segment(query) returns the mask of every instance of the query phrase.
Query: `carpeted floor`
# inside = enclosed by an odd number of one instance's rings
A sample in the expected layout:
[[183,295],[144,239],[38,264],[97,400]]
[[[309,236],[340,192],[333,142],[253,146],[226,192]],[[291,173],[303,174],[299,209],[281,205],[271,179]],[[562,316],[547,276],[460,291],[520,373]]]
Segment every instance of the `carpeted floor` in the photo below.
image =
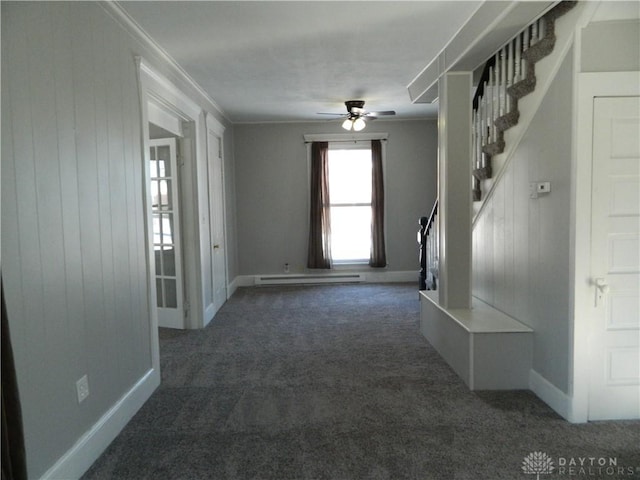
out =
[[[539,468],[539,479],[585,479],[640,478],[640,422],[624,421],[573,425],[566,422],[529,391],[471,392],[418,332],[419,306],[416,284],[360,285],[242,288],[227,302],[210,325],[202,331],[161,330],[162,385],[83,478],[87,480],[104,479],[158,480],[227,479],[453,479],[457,480],[536,479],[536,474],[523,472],[523,459],[533,452],[543,452],[554,462],[552,475]],[[559,465],[591,457],[616,460],[616,469],[583,468]]]

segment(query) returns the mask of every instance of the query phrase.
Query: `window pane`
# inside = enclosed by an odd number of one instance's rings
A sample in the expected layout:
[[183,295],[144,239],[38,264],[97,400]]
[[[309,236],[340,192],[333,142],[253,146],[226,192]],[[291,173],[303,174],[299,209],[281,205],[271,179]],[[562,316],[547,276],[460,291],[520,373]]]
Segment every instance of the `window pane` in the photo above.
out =
[[175,256],[173,247],[164,247],[162,252],[163,256],[163,275],[172,277],[176,276],[175,261]]
[[165,307],[170,308],[177,308],[177,299],[176,284],[176,280],[165,279],[164,281]]
[[157,278],[156,277],[156,281],[157,301],[157,307],[163,307],[163,299],[162,280]]
[[160,250],[156,247],[160,244],[169,245],[174,244],[173,230],[173,214],[169,213],[161,214],[154,213],[152,217],[153,221],[153,241],[156,246],[155,250]]
[[350,149],[348,150],[329,150],[329,179],[330,199],[332,204],[339,203],[371,203],[371,150]]
[[166,146],[159,146],[158,149],[158,177],[171,177],[170,162],[170,147]]
[[334,261],[357,260],[368,260],[370,255],[371,241],[371,206],[341,206],[335,207],[331,207],[331,247],[332,257]]
[[160,247],[156,246],[154,246],[155,262],[155,270],[156,276],[161,276],[163,275],[162,268],[162,263],[161,252]]
[[[156,192],[156,196],[152,200],[154,205],[157,205],[159,202],[159,208],[165,210],[172,210],[172,195],[171,186],[172,188],[171,180],[158,180],[158,186],[159,192]],[[154,193],[152,186],[152,194]]]
[[152,208],[155,209],[158,207],[159,197],[158,189],[158,185],[157,181],[153,180],[152,179],[150,186],[151,194]]

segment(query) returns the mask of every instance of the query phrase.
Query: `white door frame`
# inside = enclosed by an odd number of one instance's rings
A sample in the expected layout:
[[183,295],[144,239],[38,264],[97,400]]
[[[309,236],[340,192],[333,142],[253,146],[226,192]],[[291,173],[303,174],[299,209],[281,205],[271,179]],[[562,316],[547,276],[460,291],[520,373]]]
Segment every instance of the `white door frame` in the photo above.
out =
[[[181,201],[182,205],[183,262],[185,285],[184,291],[186,307],[190,310],[183,328],[202,328],[201,299],[201,276],[199,272],[199,247],[198,192],[197,159],[203,158],[206,151],[204,132],[204,114],[202,109],[167,79],[158,73],[142,57],[136,57],[140,86],[143,157],[144,161],[143,179],[147,193],[150,180],[149,157],[149,109],[159,105],[166,114],[176,120],[183,133],[185,155],[180,182],[182,189]],[[149,306],[151,314],[152,355],[154,366],[159,365],[158,324],[156,309],[155,267],[152,246],[151,209],[145,194],[145,230],[147,242],[147,272],[149,284]]]
[[571,260],[572,273],[570,290],[573,294],[570,304],[573,308],[570,313],[572,332],[572,354],[571,359],[572,385],[568,419],[572,422],[586,422],[588,418],[589,394],[589,340],[593,323],[594,287],[591,283],[591,272],[590,265],[591,247],[592,155],[594,97],[605,97],[638,96],[640,92],[640,72],[606,72],[604,73],[581,73],[577,75],[574,141],[575,149],[573,158],[572,193],[573,203],[571,207],[572,222],[575,227],[572,231],[571,245],[573,253]]
[[[206,178],[207,210],[210,214],[210,178],[209,174],[210,158],[209,132],[219,138],[219,146],[221,154],[221,182],[222,190],[220,194],[222,201],[222,223],[224,247],[224,278],[226,294],[226,299],[229,298],[230,291],[228,279],[228,257],[227,252],[228,246],[226,214],[226,199],[225,176],[224,145],[224,134],[225,128],[212,114],[208,113],[206,115],[207,146],[206,165]],[[211,224],[208,230],[202,229],[202,235],[206,236],[206,239],[201,239],[201,242],[206,245],[210,254],[211,268],[213,268],[213,255],[211,251],[212,246],[210,241]],[[203,308],[205,314],[204,319],[204,326],[214,317],[215,311],[212,316],[206,313],[210,307],[209,305],[204,305],[204,300],[206,296],[203,290]],[[210,216],[208,221],[211,222]]]

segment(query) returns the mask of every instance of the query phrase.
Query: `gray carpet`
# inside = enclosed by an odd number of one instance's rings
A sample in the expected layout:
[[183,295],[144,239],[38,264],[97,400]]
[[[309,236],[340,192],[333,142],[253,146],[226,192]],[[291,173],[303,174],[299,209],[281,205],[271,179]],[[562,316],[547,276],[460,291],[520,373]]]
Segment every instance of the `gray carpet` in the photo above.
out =
[[[356,285],[239,289],[204,331],[161,331],[162,385],[83,478],[87,480],[108,479],[451,479],[536,479],[536,475],[523,473],[523,458],[533,452],[544,452],[554,460],[554,474],[540,474],[539,479],[565,478],[580,479],[640,478],[640,422],[622,421],[573,425],[566,422],[528,391],[471,392],[418,332],[419,305],[416,284]],[[580,470],[558,472],[559,458],[614,457],[625,474]]]

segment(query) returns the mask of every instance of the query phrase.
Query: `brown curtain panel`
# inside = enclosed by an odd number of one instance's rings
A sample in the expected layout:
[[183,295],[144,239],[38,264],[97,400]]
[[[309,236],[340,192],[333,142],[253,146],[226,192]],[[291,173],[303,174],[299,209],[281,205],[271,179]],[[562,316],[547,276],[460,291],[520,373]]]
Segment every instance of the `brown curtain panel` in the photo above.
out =
[[1,302],[1,346],[2,350],[1,359],[2,364],[1,369],[1,404],[2,410],[1,414],[2,450],[1,461],[2,480],[27,480],[26,461],[21,410],[11,342],[3,288],[0,278]]
[[384,230],[384,188],[382,158],[382,142],[379,140],[372,140],[371,144],[372,158],[372,213],[371,234],[372,238],[369,265],[372,267],[386,267],[387,263]]
[[332,267],[331,256],[330,237],[331,233],[330,218],[330,206],[328,176],[328,142],[313,142],[311,158],[311,184],[309,245],[307,267],[311,269],[327,269]]

